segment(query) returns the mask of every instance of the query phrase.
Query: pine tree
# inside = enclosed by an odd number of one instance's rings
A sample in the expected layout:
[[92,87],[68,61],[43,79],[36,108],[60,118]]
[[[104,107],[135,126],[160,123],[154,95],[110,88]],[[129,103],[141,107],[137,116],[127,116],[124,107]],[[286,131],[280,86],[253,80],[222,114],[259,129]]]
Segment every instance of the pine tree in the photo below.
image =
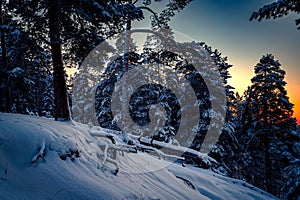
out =
[[10,77],[11,99],[12,103],[16,105],[16,111],[19,113],[26,113],[26,109],[35,113],[42,115],[43,98],[43,94],[46,87],[47,76],[51,73],[51,69],[47,68],[47,65],[49,61],[48,52],[43,51],[43,49],[36,44],[35,41],[22,31],[15,30],[11,34],[7,34],[7,36],[8,64],[11,70],[9,72]]
[[[5,40],[2,40],[1,45],[1,49],[2,53],[0,57],[2,65],[0,73],[1,81],[1,105],[1,111],[9,112],[12,106],[14,108],[12,112],[27,113],[26,109],[34,112],[40,115],[42,114],[41,108],[43,103],[42,101],[43,97],[42,96],[45,86],[45,79],[47,75],[51,71],[47,66],[49,63],[48,52],[44,51],[42,47],[37,42],[37,41],[24,32],[20,30],[17,20],[12,17],[9,12],[7,6],[7,2],[3,3],[3,19],[6,25],[2,25],[0,28],[2,35],[5,35]],[[10,103],[7,103],[8,99]],[[10,108],[8,109],[9,104]]]
[[0,16],[1,36],[1,63],[2,65],[0,73],[1,80],[1,96],[5,98],[1,98],[0,109],[3,112],[10,112],[11,104],[11,94],[10,81],[9,72],[8,74],[9,69],[7,63],[7,57],[6,38],[6,33],[5,14],[7,17],[7,10],[5,6],[6,4],[1,0],[0,3]]
[[[294,161],[291,162],[290,166],[286,167],[285,170],[287,174],[287,179],[282,189],[282,193],[284,193],[281,195],[282,199],[287,199],[296,200],[299,198],[300,182],[300,164],[299,155],[298,153],[298,158],[295,158]],[[298,143],[298,147],[299,149],[299,145]]]
[[205,49],[212,59],[216,65],[220,74],[225,90],[227,107],[226,108],[226,116],[224,126],[222,129],[222,133],[217,144],[210,154],[214,158],[225,167],[228,175],[233,177],[240,178],[238,166],[241,158],[241,151],[240,146],[237,139],[235,135],[235,124],[234,109],[234,105],[236,102],[236,98],[234,94],[234,88],[228,84],[228,79],[231,78],[228,69],[233,66],[229,64],[226,57],[222,57],[222,54],[216,49],[214,50],[210,47],[204,43],[201,43],[201,46]]
[[248,165],[244,167],[247,181],[275,195],[280,196],[280,190],[283,185],[285,178],[284,168],[289,166],[289,163],[292,162],[296,155],[292,148],[295,141],[292,140],[296,126],[296,120],[292,117],[293,111],[293,104],[290,103],[285,88],[286,82],[284,81],[285,71],[280,68],[280,63],[274,59],[273,55],[267,54],[261,58],[259,63],[255,67],[255,77],[252,78],[252,85],[245,94],[245,100],[243,104],[243,109],[241,113],[241,126],[239,130],[239,136],[241,141],[244,145],[244,149],[251,160]]
[[[102,49],[98,49],[99,51],[96,56],[94,56],[92,60],[88,59],[95,63],[88,63],[91,61],[84,61],[79,69],[80,71],[77,76],[75,80],[76,82],[73,84],[76,88],[76,92],[80,88],[82,88],[82,94],[80,95],[75,92],[73,98],[74,102],[73,109],[75,109],[74,113],[75,118],[81,118],[80,121],[85,123],[91,119],[95,124],[93,113],[94,106],[93,101],[94,100],[88,99],[95,90],[98,80],[101,75],[99,74],[99,70],[108,60],[107,56],[107,52],[100,52],[107,49],[111,53],[116,54],[122,56],[126,50],[128,48],[131,52],[136,50],[136,47],[132,38],[122,38],[122,35],[116,42],[116,48],[113,53],[112,47],[107,47],[105,42],[101,43]],[[153,28],[162,27],[173,15],[175,11],[179,11],[184,7],[180,6],[173,6],[177,4],[183,5],[181,4],[188,5],[186,4],[191,1],[175,1],[170,3],[166,6],[166,10],[172,10],[167,14],[163,14],[165,15],[163,19],[158,19],[158,15],[149,7],[153,1],[134,1],[134,3],[139,5],[142,4],[144,5],[137,7],[142,10],[150,11],[154,16],[152,20],[154,24],[153,23]],[[126,25],[126,30],[130,30],[132,18],[128,18]],[[111,63],[119,59],[118,56],[113,56],[109,59]],[[79,117],[78,113],[88,113],[88,116],[83,116]],[[94,44],[90,41],[86,40],[86,43],[90,43],[90,47]],[[88,66],[89,65],[88,69],[82,69]],[[77,49],[84,49],[81,44],[81,48]],[[128,1],[128,3],[132,3],[133,1]],[[127,44],[130,44],[129,48],[127,47]],[[102,45],[106,45],[105,49]],[[112,68],[113,65],[107,67]],[[90,105],[82,105],[86,103]],[[83,80],[83,79],[88,80],[88,82]],[[76,80],[80,80],[80,83]],[[129,39],[129,42],[126,40]],[[169,13],[173,13],[172,15]],[[97,51],[93,51],[94,53]]]
[[[263,19],[269,19],[274,18],[272,19],[280,18],[290,13],[294,13],[299,14],[300,12],[300,2],[297,0],[279,0],[275,2],[264,6],[261,8],[260,8],[258,12],[255,12],[251,15],[250,20],[256,19],[256,20],[260,21]],[[299,26],[296,28],[300,30],[300,18],[295,20],[296,26]]]
[[295,130],[295,120],[292,116],[293,112],[293,104],[290,103],[287,94],[287,92],[284,87],[287,83],[284,81],[285,71],[280,68],[280,63],[274,60],[274,56],[269,54],[261,58],[260,62],[255,67],[255,72],[256,76],[251,80],[253,84],[250,91],[254,91],[256,97],[255,102],[252,102],[257,108],[259,112],[253,113],[256,121],[262,120],[266,123],[277,126],[281,128],[286,128],[286,125],[290,125],[287,127],[293,127]]
[[47,117],[49,118],[53,118],[54,114],[54,97],[53,80],[53,75],[50,73],[49,72],[45,80],[44,81],[45,86],[44,87],[42,92],[41,113],[42,115]]
[[[169,1],[169,2],[166,6],[166,8],[161,11],[161,14],[160,12],[158,17],[157,15],[157,20],[152,20],[152,26],[156,28],[158,27],[162,27],[168,29],[170,28],[168,24],[168,23],[171,19],[171,17],[175,16],[175,12],[179,12],[185,8],[189,3],[193,1],[194,0],[171,0],[173,1]],[[153,1],[159,1],[161,0],[143,0],[144,5],[146,6],[151,4],[152,2]]]
[[143,17],[141,10],[131,4],[126,3],[122,1],[114,1],[110,2],[78,0],[76,1],[63,1],[59,0],[51,1],[46,0],[40,1],[30,1],[17,0],[9,2],[12,10],[21,20],[22,27],[26,30],[36,39],[42,43],[48,44],[51,50],[53,66],[54,91],[55,99],[55,120],[61,119],[70,120],[70,115],[65,77],[65,71],[62,50],[63,48],[70,52],[74,52],[73,58],[78,55],[81,59],[83,54],[87,54],[91,49],[87,48],[82,49],[84,52],[78,50],[82,41],[88,38],[89,42],[85,44],[89,47],[92,47],[91,43],[98,44],[101,37],[112,34],[112,35],[122,30],[124,24],[129,16],[133,20],[144,18]]
[[[52,53],[52,58],[54,74],[53,75],[54,79],[55,109],[56,110],[55,119],[70,119],[66,85],[63,58],[70,63],[74,62],[77,63],[82,61],[88,53],[106,37],[114,35],[124,30],[125,24],[130,20],[139,20],[143,18],[143,14],[141,10],[146,8],[133,5],[139,1],[125,1],[121,0],[115,1],[101,1],[97,0],[89,1],[85,0],[65,1],[58,0],[52,1],[48,0],[36,1],[13,0],[9,2],[11,10],[21,21],[22,27],[41,43],[49,45]],[[167,13],[163,13],[164,22],[168,20],[174,15],[174,11],[180,11],[190,0],[184,1],[175,1],[167,5]],[[144,5],[150,5],[152,1],[143,1]],[[62,55],[62,49],[67,53]]]

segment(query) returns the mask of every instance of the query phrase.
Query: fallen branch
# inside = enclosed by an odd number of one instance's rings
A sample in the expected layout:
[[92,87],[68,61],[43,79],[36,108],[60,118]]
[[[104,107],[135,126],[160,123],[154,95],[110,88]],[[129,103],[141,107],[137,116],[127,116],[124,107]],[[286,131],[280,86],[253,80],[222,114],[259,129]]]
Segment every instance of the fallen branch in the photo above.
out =
[[216,163],[218,162],[214,159],[208,156],[208,155],[189,148],[180,146],[178,145],[174,145],[170,143],[161,142],[159,141],[153,140],[149,138],[139,138],[138,141],[142,144],[146,146],[151,147],[162,149],[163,149],[164,152],[169,152],[165,155],[171,156],[172,155],[179,155],[176,157],[185,159],[185,156],[189,155],[189,157],[192,157],[200,159],[209,163],[206,164],[212,163]]
[[168,143],[157,141],[150,138],[143,137],[143,138],[137,136],[131,135],[127,135],[131,140],[133,144],[131,145],[121,143],[121,139],[122,133],[121,131],[106,130],[98,129],[100,130],[89,130],[90,134],[95,137],[101,137],[110,139],[112,144],[114,144],[114,146],[109,147],[117,150],[135,153],[137,153],[137,150],[148,152],[154,152],[160,159],[164,158],[169,159],[181,160],[185,160],[185,157],[197,159],[201,160],[201,163],[206,163],[204,164],[209,165],[212,163],[217,163],[217,161],[206,154],[198,152],[198,151],[185,147]]
[[46,161],[45,156],[45,144],[43,143],[41,147],[39,149],[38,153],[33,157],[31,162],[34,163],[40,158],[41,158],[45,161]]
[[[115,145],[107,138],[102,139],[104,140],[97,141],[97,144],[100,148],[101,150],[104,146],[104,151],[101,152],[99,151],[96,152],[97,157],[100,159],[104,156],[102,164],[103,165],[107,162],[109,162],[113,164],[116,168],[112,173],[116,176],[119,170],[119,166],[117,161],[116,160],[116,154],[117,148],[115,148]],[[111,149],[114,151],[113,156],[114,154],[114,158],[112,158],[108,157],[108,150]]]
[[108,147],[106,148],[125,152],[136,153],[139,151],[146,152],[151,154],[155,154],[161,159],[167,159],[172,160],[181,161],[184,166],[184,163],[195,164],[202,168],[209,169],[218,168],[219,164],[216,160],[204,153],[199,152],[190,148],[184,147],[177,144],[161,142],[148,137],[141,137],[133,135],[127,134],[127,140],[129,144],[124,144],[124,135],[121,131],[117,131],[102,129],[96,130],[90,130],[90,134],[95,137],[100,137],[104,138],[109,142],[107,143]]

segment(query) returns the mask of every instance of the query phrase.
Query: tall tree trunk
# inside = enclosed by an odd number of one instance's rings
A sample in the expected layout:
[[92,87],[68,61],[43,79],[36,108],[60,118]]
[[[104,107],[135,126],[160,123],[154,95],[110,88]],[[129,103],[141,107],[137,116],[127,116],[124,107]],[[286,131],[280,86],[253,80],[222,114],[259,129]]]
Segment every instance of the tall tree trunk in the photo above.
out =
[[[8,67],[8,63],[6,49],[6,43],[4,29],[1,34],[1,40],[2,58],[2,63],[5,73],[5,84],[6,84],[5,88],[3,92],[5,94],[5,98],[4,105],[0,105],[3,106],[2,111],[6,112],[10,112],[11,110],[11,94],[10,79],[8,71],[9,71]],[[4,25],[4,19],[3,15],[4,15],[2,6],[3,2],[3,0],[0,0],[0,25]]]
[[269,143],[269,131],[272,131],[270,130],[268,128],[266,133],[264,133],[264,142],[265,158],[265,175],[266,183],[265,187],[267,192],[272,193],[272,186],[271,167],[271,160],[269,150],[270,146]]
[[[269,151],[270,147],[270,136],[271,128],[268,115],[269,110],[269,106],[267,100],[263,97],[262,114],[264,122],[263,125],[266,130],[267,130],[264,134],[264,138],[263,136],[264,142],[263,141],[264,146],[264,150],[265,174],[266,183],[265,187],[267,192],[272,193],[272,187],[271,164],[271,159]],[[267,72],[264,72],[264,77],[267,77]],[[267,92],[266,90],[265,92]]]
[[49,0],[48,3],[49,30],[53,65],[54,75],[53,73],[54,81],[54,87],[55,109],[55,120],[69,120],[71,119],[68,99],[66,82],[65,77],[65,72],[63,64],[61,44],[60,34],[59,15],[59,0]]

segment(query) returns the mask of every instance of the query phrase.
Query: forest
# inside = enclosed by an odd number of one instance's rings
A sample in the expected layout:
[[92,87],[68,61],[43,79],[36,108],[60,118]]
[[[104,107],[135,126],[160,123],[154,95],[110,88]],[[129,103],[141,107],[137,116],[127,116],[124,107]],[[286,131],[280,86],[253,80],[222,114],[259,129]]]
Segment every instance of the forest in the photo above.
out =
[[[116,131],[123,131],[125,135],[122,141],[123,145],[136,145],[137,147],[163,149],[164,144],[175,143],[190,149],[177,156],[185,158],[176,162],[188,164],[213,171],[223,175],[245,181],[281,199],[299,199],[300,183],[300,131],[293,113],[294,104],[289,100],[286,88],[285,69],[273,54],[262,55],[253,68],[254,74],[250,84],[243,94],[238,93],[228,82],[231,77],[229,70],[232,66],[220,51],[203,42],[180,43],[175,41],[173,31],[169,24],[172,18],[190,4],[193,0],[172,0],[167,2],[160,0],[113,0],[109,1],[93,0],[16,0],[4,1],[0,0],[0,32],[1,36],[0,75],[0,113],[16,113],[51,118],[56,121],[75,121]],[[118,95],[123,97],[121,79],[125,77],[126,81],[130,81],[130,72],[140,66],[148,66],[144,80],[149,80],[158,74],[165,77],[162,83],[183,91],[178,80],[183,78],[192,88],[197,101],[183,107],[180,103],[189,100],[188,92],[179,95],[169,88],[160,84],[144,84],[132,93],[128,102],[128,115],[136,125],[128,137],[122,127],[129,125],[126,120],[120,120],[112,108],[115,89],[119,91]],[[280,0],[263,7],[249,16],[250,20],[275,19],[293,13],[300,14],[300,1]],[[127,33],[134,30],[132,22],[144,20],[149,13],[152,30],[148,32],[141,51],[136,51],[136,45]],[[206,152],[215,162],[206,162],[196,157],[194,152]],[[165,127],[157,130],[141,129],[153,122]],[[156,103],[166,112],[148,114]],[[194,120],[197,122],[195,134],[190,138],[192,125],[187,124]],[[184,120],[184,112],[199,111],[199,116],[192,115]],[[155,114],[166,117],[164,124],[152,118]],[[208,133],[213,131],[218,132],[216,140],[205,137]],[[105,41],[111,39],[116,39],[116,47],[109,46]],[[165,49],[159,42],[161,38],[171,46]],[[160,4],[164,7],[158,12],[150,6]],[[179,74],[178,79],[170,75],[170,71]],[[296,28],[300,28],[300,19],[296,19]],[[201,66],[203,72],[199,73],[197,66]],[[220,95],[211,90],[222,91]],[[110,135],[112,143],[117,140]],[[173,151],[166,150],[171,156]],[[97,49],[101,43],[103,49]],[[120,38],[119,33],[126,33]],[[179,137],[178,131],[184,132]]]

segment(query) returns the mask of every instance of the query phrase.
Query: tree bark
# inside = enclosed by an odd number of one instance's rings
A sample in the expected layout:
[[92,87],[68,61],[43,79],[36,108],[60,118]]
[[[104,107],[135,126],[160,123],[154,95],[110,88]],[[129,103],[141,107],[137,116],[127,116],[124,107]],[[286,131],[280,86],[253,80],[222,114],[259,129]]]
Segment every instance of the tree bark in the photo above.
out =
[[52,57],[53,63],[53,69],[54,73],[53,75],[54,81],[55,115],[55,120],[69,120],[71,119],[68,99],[66,82],[65,77],[65,72],[63,64],[61,44],[60,34],[59,11],[59,0],[48,0],[48,10],[49,30],[51,50]]
[[[2,58],[2,63],[5,73],[5,83],[6,85],[3,93],[5,94],[5,98],[4,105],[1,105],[1,110],[5,112],[10,112],[11,110],[11,94],[10,79],[8,71],[9,71],[8,67],[7,63],[8,64],[6,49],[6,45],[5,34],[3,31],[1,34],[1,40]],[[0,0],[0,25],[4,25],[3,9],[2,8],[3,0]]]

